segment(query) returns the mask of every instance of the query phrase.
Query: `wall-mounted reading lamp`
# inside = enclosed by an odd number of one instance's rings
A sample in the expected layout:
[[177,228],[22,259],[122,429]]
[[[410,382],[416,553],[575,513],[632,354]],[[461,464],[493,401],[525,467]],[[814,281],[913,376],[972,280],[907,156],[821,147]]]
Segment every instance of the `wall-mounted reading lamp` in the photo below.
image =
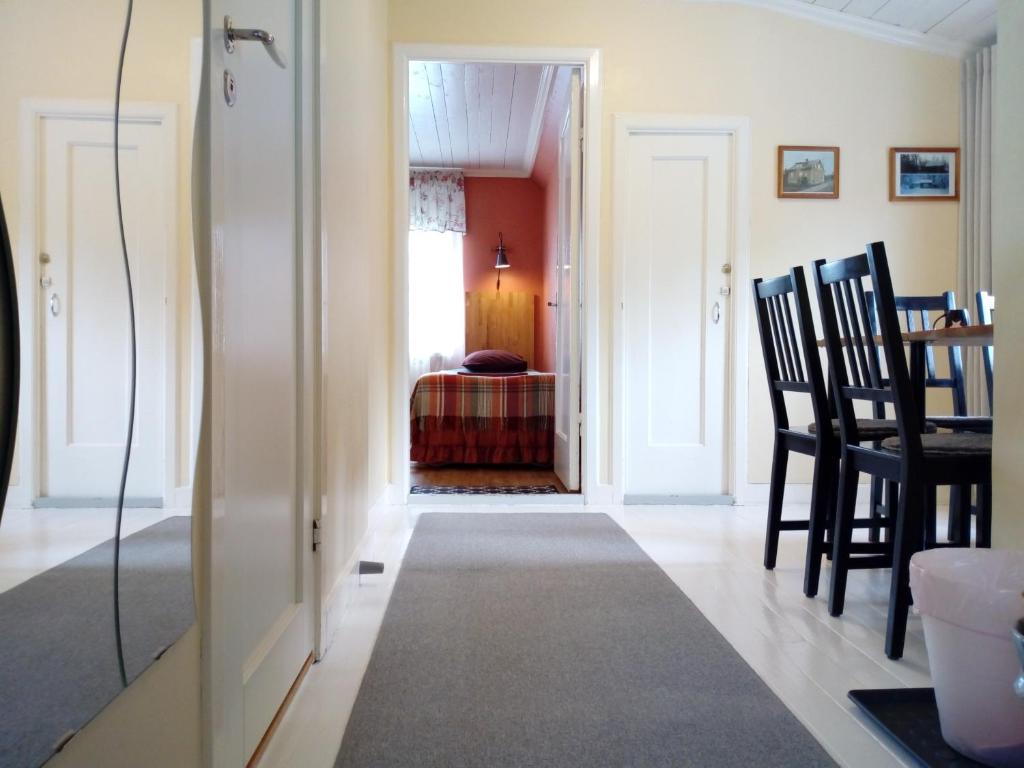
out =
[[501,274],[500,270],[507,269],[511,266],[507,258],[507,249],[503,242],[503,237],[501,232],[499,232],[499,245],[491,250],[497,253],[495,267],[498,272],[496,291],[500,291],[500,284]]

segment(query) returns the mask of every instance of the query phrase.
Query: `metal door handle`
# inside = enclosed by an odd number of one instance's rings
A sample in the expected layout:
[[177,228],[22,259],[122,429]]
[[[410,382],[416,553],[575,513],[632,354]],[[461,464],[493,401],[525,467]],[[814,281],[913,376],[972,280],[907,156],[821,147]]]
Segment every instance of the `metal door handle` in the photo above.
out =
[[50,297],[49,302],[49,308],[52,316],[55,317],[59,315],[61,308],[61,303],[59,297],[56,293],[52,293]]
[[720,304],[716,301],[712,307],[711,316],[712,321],[714,324],[718,324],[720,320],[721,312]]
[[548,307],[557,307],[557,303],[555,302],[548,301],[547,304]]
[[267,52],[275,63],[282,68],[287,68],[287,61],[285,56],[277,47],[275,43],[275,36],[271,33],[261,29],[236,29],[230,16],[225,16],[224,21],[225,48],[229,54],[235,51],[235,42],[254,41],[261,42]]

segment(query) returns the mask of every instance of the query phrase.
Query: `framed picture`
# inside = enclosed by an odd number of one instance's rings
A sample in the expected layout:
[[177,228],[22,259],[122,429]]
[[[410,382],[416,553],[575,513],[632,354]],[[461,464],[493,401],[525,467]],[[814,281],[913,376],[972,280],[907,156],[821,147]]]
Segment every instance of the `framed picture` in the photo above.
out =
[[959,200],[959,148],[891,148],[889,159],[889,200]]
[[840,151],[838,147],[816,146],[778,146],[778,198],[835,199],[839,197],[840,168]]

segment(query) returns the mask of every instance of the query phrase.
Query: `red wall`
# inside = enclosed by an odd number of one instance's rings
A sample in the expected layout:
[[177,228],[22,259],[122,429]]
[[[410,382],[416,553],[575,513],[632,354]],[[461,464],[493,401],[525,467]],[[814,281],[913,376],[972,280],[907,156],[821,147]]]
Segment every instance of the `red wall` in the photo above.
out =
[[544,314],[551,311],[546,305],[544,282],[545,235],[544,228],[545,192],[533,179],[467,177],[465,181],[467,232],[463,241],[465,291],[494,290],[497,276],[494,266],[496,255],[492,249],[498,245],[498,232],[502,231],[511,267],[501,273],[501,290],[526,292],[535,295],[535,351],[532,366],[539,370],[552,370],[546,356],[541,330]]

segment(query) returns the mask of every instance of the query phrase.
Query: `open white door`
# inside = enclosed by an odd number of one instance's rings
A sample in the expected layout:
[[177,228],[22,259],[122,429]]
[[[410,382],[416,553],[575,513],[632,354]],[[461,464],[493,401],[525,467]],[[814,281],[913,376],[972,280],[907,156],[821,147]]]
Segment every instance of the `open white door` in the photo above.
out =
[[581,320],[582,316],[581,243],[582,137],[581,124],[581,82],[579,70],[574,70],[571,76],[569,109],[560,134],[558,167],[559,225],[555,283],[556,289],[556,376],[554,465],[556,473],[569,492],[580,489],[581,368]]
[[[302,254],[298,200],[302,124],[296,96],[302,60],[295,41],[301,2],[273,0],[210,0],[211,36],[207,87],[210,122],[210,224],[213,242],[210,269],[210,429],[212,518],[211,559],[210,718],[214,767],[240,768],[248,763],[314,648],[311,514],[302,497],[303,392]],[[238,39],[229,53],[225,44],[224,18],[231,15],[235,29],[258,29],[273,35],[277,52],[257,40]]]

